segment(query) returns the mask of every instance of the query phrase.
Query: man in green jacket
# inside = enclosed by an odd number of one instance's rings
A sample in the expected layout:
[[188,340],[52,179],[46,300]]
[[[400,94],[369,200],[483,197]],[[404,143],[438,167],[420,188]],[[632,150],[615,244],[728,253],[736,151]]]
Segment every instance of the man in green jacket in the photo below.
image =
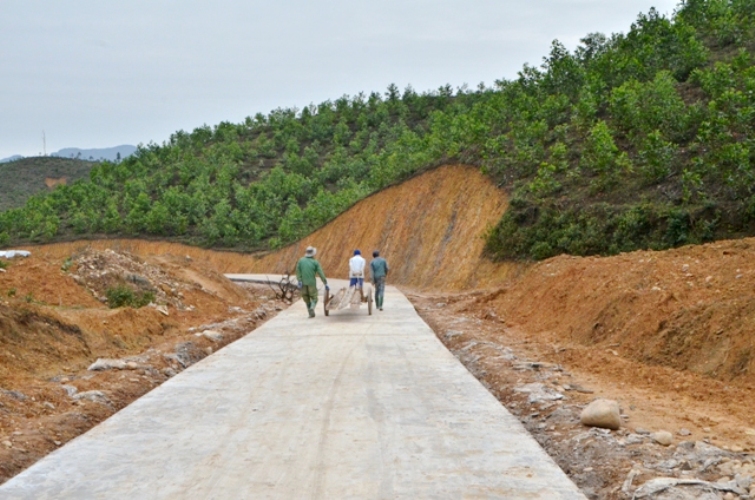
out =
[[373,253],[373,259],[370,264],[372,280],[375,287],[375,300],[377,308],[381,311],[383,310],[383,304],[385,288],[385,282],[389,269],[387,261],[379,255],[379,251],[375,250]]
[[298,286],[301,291],[301,295],[304,301],[307,306],[310,318],[315,317],[315,308],[318,298],[318,292],[316,282],[316,276],[319,275],[324,285],[326,290],[330,290],[327,284],[327,280],[320,264],[314,257],[316,253],[316,248],[309,246],[305,252],[305,256],[300,259],[296,266],[296,274],[298,282]]

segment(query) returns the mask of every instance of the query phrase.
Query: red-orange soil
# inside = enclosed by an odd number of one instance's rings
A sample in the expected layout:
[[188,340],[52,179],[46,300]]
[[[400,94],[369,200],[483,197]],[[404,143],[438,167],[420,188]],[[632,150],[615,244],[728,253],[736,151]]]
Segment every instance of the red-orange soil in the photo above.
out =
[[[483,236],[506,209],[506,196],[477,171],[466,167],[443,167],[373,195],[295,245],[261,257],[203,250],[176,244],[123,240],[60,244],[31,248],[32,258],[13,261],[6,273],[0,273],[0,388],[29,396],[25,402],[0,394],[0,442],[9,441],[13,447],[0,446],[0,464],[3,479],[72,436],[113,412],[95,403],[73,404],[52,378],[66,377],[81,391],[117,384],[111,393],[115,410],[164,379],[147,373],[135,378],[124,372],[105,372],[87,380],[85,368],[98,357],[122,357],[191,338],[206,348],[214,345],[187,332],[189,327],[226,319],[232,306],[251,311],[261,302],[224,279],[219,272],[290,272],[308,244],[318,247],[318,258],[329,277],[346,277],[347,260],[356,247],[368,258],[373,249],[380,249],[391,265],[389,284],[400,285],[453,352],[472,352],[484,345],[510,348],[518,357],[561,367],[573,385],[588,387],[592,392],[569,391],[570,402],[583,405],[598,396],[619,400],[629,428],[689,430],[691,440],[706,440],[717,445],[755,451],[755,268],[755,239],[728,241],[661,252],[636,252],[608,258],[557,257],[537,264],[494,264],[482,258]],[[201,284],[185,291],[185,302],[197,306],[195,311],[171,310],[168,317],[152,308],[108,310],[60,269],[66,259],[86,248],[126,250],[167,271],[179,282]],[[579,459],[564,454],[559,462],[580,485],[595,482],[599,498],[624,498],[617,492],[633,463],[660,453],[650,448],[629,460],[611,462],[598,455]],[[511,388],[540,376],[508,366],[497,352],[480,349],[469,368],[525,422],[529,414]],[[537,437],[555,455],[557,437],[583,431],[578,422],[528,429],[552,435]],[[33,429],[38,439],[20,439]],[[580,479],[588,470],[593,479]],[[444,336],[456,328],[463,333]]]
[[[109,309],[72,278],[77,269],[62,258],[52,257],[61,250],[54,246],[33,248],[32,257],[11,260],[5,272],[0,272],[0,481],[7,479],[65,442],[83,432],[183,369],[182,362],[198,360],[252,330],[258,323],[275,314],[274,293],[266,288],[246,290],[235,285],[215,271],[182,256],[147,257],[143,262],[148,269],[160,269],[187,306],[184,310],[166,305],[162,312],[153,307]],[[132,359],[135,364],[129,370],[86,371],[97,358]],[[80,392],[98,390],[106,394],[107,402],[73,399],[66,391],[66,385]],[[234,321],[214,328],[224,335],[219,343],[196,335],[201,326],[230,320]],[[179,361],[171,357],[180,351],[184,357]],[[105,256],[103,270],[112,269]]]
[[482,257],[485,232],[497,223],[507,206],[507,196],[473,167],[448,166],[423,174],[400,185],[391,187],[357,204],[343,215],[299,242],[253,262],[250,269],[255,272],[293,273],[296,263],[310,244],[317,248],[317,257],[329,277],[348,278],[348,260],[358,248],[369,261],[374,248],[389,260],[391,283],[426,289],[430,288],[456,290],[486,286],[502,280],[515,266],[493,264]]

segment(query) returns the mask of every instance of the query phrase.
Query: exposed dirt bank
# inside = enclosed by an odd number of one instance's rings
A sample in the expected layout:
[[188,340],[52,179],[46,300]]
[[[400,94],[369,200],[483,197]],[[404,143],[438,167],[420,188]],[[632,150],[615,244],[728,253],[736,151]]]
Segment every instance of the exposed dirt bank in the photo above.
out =
[[[138,258],[123,253],[90,251],[55,259],[42,248],[36,248],[30,258],[13,260],[0,276],[0,482],[8,479],[46,454],[85,431],[188,366],[252,330],[260,323],[275,315],[281,304],[271,301],[274,293],[268,288],[241,288],[206,266],[182,255]],[[119,283],[151,290],[159,307],[111,309],[95,298]],[[87,370],[97,360],[112,365],[101,370]],[[52,247],[52,254],[61,249]]]
[[[744,485],[755,476],[755,416],[753,349],[755,342],[755,238],[659,252],[636,252],[609,258],[558,257],[535,265],[497,288],[452,294],[409,294],[419,311],[462,362],[519,418],[590,498],[631,498],[639,485],[659,477],[729,482],[739,475]],[[592,433],[579,423],[580,411],[597,397],[619,401],[625,425],[616,432]],[[686,486],[687,490],[647,498],[702,498],[722,498],[726,493],[749,492],[749,487],[714,492],[707,487]],[[649,434],[665,430],[673,435],[670,447],[655,443]]]
[[359,249],[369,261],[372,250],[379,249],[391,266],[391,283],[425,289],[434,288],[454,290],[485,286],[500,280],[519,266],[495,265],[481,258],[485,232],[497,222],[507,207],[506,195],[473,167],[447,166],[426,173],[397,186],[389,188],[362,201],[332,222],[299,242],[262,258],[252,264],[251,271],[283,273],[292,270],[308,245],[318,248],[317,257],[328,276],[348,278],[348,261],[354,249]]
[[181,244],[125,239],[62,243],[28,248],[33,251],[38,248],[50,258],[63,259],[86,248],[101,250],[111,248],[146,257],[166,254],[187,256],[220,273],[261,273],[284,274],[292,271],[307,246],[312,245],[318,248],[317,256],[327,275],[336,278],[348,278],[348,260],[358,247],[368,260],[373,250],[378,248],[389,261],[391,268],[391,282],[420,289],[457,290],[490,286],[521,271],[525,266],[518,264],[494,264],[483,258],[484,235],[500,218],[507,206],[507,196],[475,168],[462,166],[445,166],[428,172],[397,186],[390,187],[360,202],[330,223],[299,242],[263,256],[206,250]]
[[[614,357],[641,363],[645,366],[670,368],[700,375],[748,390],[755,388],[755,238],[681,248],[664,252],[636,252],[609,258],[587,258],[559,257],[533,266],[523,276],[479,300],[513,326],[519,327],[546,343],[561,347],[559,357],[566,360],[576,355],[584,366],[591,362],[578,353],[581,346],[598,347],[615,351]],[[654,387],[674,388],[675,383],[666,377],[648,380],[639,372],[634,376]],[[619,367],[605,373],[624,379],[624,375]]]

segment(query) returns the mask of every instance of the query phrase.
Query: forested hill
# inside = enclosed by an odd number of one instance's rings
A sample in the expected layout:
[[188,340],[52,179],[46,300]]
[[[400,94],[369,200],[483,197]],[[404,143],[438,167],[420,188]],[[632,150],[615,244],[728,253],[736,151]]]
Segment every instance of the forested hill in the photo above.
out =
[[135,154],[118,164],[104,163],[92,169],[88,181],[60,187],[52,193],[32,198],[25,207],[0,214],[0,245],[110,235],[151,236],[213,246],[248,250],[275,247],[307,235],[370,193],[444,163],[463,163],[477,166],[511,194],[511,207],[488,237],[487,251],[495,258],[543,258],[560,253],[605,254],[641,248],[663,248],[755,233],[755,0],[687,0],[669,20],[653,10],[641,16],[623,35],[588,34],[572,54],[556,41],[540,67],[525,66],[515,81],[497,81],[493,88],[453,89],[447,86],[425,94],[390,86],[387,92],[341,98],[300,109],[279,109],[238,124],[225,123],[174,134],[165,144],[141,146]]
[[57,184],[71,183],[83,178],[87,178],[95,163],[77,159],[62,158],[49,156],[21,158],[9,162],[0,163],[0,211],[23,206],[28,199],[35,194],[42,192],[47,192],[49,188]]

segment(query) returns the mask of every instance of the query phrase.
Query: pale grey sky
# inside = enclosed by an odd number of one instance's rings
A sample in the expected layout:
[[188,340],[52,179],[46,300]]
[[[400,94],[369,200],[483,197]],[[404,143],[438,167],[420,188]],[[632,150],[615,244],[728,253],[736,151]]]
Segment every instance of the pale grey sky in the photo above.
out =
[[384,91],[391,82],[403,89],[409,84],[420,93],[448,83],[455,87],[515,78],[524,63],[539,66],[555,38],[573,50],[581,37],[592,32],[626,32],[639,13],[654,7],[669,15],[678,4],[678,0],[390,0],[271,1],[251,0],[0,0],[0,159],[16,154],[30,156],[42,153],[44,130],[48,153],[67,147],[91,148],[164,141],[174,132],[227,121],[238,123],[260,111],[265,114],[277,107],[299,107],[362,92]]

